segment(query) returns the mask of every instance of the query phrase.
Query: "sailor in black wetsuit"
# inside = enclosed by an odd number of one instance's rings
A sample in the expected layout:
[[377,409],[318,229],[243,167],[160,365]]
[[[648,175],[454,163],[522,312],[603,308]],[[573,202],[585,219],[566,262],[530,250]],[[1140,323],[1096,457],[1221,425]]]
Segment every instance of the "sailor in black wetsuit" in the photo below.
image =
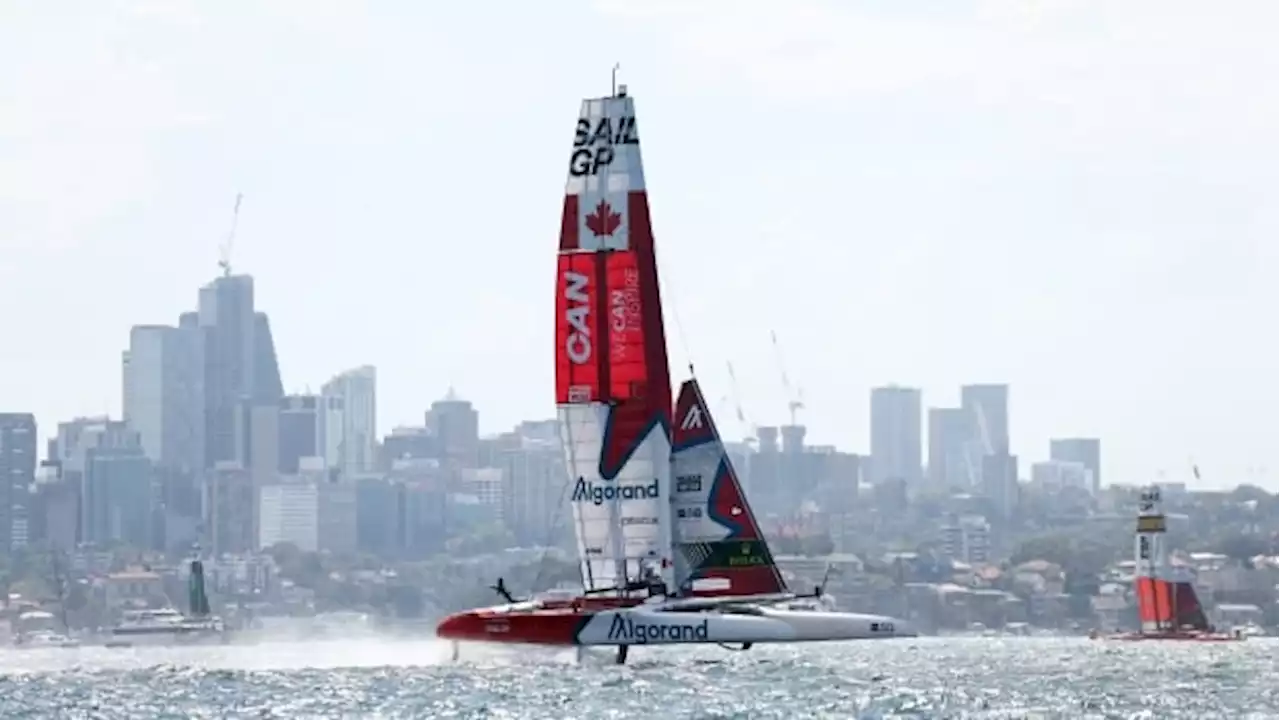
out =
[[660,574],[651,565],[645,567],[645,576],[643,582],[651,598],[657,596],[668,597],[668,589]]
[[503,578],[499,577],[495,585],[489,586],[509,603],[515,603],[516,601],[507,589]]

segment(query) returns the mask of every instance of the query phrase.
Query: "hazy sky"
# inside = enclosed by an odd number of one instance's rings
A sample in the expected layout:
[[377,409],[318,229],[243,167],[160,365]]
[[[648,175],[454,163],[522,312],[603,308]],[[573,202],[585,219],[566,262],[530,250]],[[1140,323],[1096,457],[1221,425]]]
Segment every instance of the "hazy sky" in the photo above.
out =
[[[553,262],[567,159],[580,98],[607,93],[613,62],[636,98],[675,374],[692,358],[729,436],[747,431],[731,414],[736,400],[761,425],[785,421],[786,399],[769,330],[777,330],[790,378],[804,388],[812,440],[867,451],[870,387],[890,382],[923,387],[926,406],[956,404],[961,382],[1010,382],[1012,445],[1024,463],[1046,458],[1051,435],[1100,435],[1107,481],[1186,480],[1193,457],[1211,485],[1248,479],[1275,490],[1280,438],[1277,7],[1274,0],[1225,2],[968,0],[523,2],[121,1],[7,0],[0,12],[0,410],[35,411],[46,436],[60,419],[120,410],[120,358],[131,324],[173,322],[213,275],[236,191],[245,195],[232,264],[256,277],[259,309],[270,312],[286,390],[316,389],[334,372],[368,362],[379,367],[381,426],[413,423],[451,385],[478,405],[484,432],[553,414]],[[733,362],[740,387],[732,392],[725,361]]]

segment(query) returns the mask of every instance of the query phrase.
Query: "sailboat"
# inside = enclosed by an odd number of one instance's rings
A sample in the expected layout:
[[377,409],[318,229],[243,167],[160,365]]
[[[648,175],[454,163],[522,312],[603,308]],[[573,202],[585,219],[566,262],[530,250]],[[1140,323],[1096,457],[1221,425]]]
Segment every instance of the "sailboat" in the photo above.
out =
[[618,647],[616,662],[624,663],[631,645],[713,643],[743,651],[758,643],[911,637],[916,633],[904,622],[891,617],[785,608],[778,604],[799,598],[787,588],[749,506],[695,379],[684,382],[674,412],[654,248],[634,104],[624,86],[616,86],[611,96],[583,100],[575,129],[563,207],[557,270],[556,319],[556,398],[566,463],[573,479],[571,505],[584,591],[580,596],[516,599],[500,580],[494,587],[506,603],[450,615],[437,626],[438,637],[458,641]]
[[[1109,634],[1101,638],[1118,640],[1172,640],[1214,642],[1244,640],[1243,633],[1217,632],[1209,622],[1194,585],[1193,579],[1184,569],[1173,566],[1168,560],[1165,547],[1166,517],[1163,511],[1159,486],[1151,486],[1140,493],[1135,539],[1134,589],[1137,601],[1140,629],[1136,632]],[[1100,635],[1093,633],[1095,639]]]

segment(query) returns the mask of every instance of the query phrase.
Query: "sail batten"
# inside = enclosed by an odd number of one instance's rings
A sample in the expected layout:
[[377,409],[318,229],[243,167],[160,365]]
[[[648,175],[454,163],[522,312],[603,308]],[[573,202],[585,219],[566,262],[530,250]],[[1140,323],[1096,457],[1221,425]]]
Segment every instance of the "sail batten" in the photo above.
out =
[[618,587],[640,575],[645,564],[660,568],[669,564],[669,469],[671,406],[670,385],[656,265],[632,98],[619,96],[584,100],[575,129],[560,231],[556,305],[556,364],[557,406],[572,489],[571,502],[584,583],[589,591]]

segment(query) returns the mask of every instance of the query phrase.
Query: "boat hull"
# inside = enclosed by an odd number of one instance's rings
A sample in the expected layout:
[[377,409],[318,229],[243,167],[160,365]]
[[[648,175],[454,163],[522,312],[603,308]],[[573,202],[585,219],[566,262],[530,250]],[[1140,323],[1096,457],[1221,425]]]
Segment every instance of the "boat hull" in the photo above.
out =
[[140,647],[196,646],[219,645],[230,642],[230,637],[223,633],[213,632],[151,632],[147,633],[131,633],[127,634],[113,633],[105,642],[105,646],[116,648]]
[[1132,642],[1143,641],[1210,642],[1239,642],[1245,640],[1247,636],[1222,633],[1204,633],[1116,633],[1092,637],[1091,639]]
[[436,633],[441,638],[459,641],[575,646],[657,645],[709,643],[782,643],[881,639],[915,637],[917,633],[904,622],[887,616],[753,607],[731,612],[684,612],[645,607],[583,611],[562,608],[513,611],[506,608],[488,608],[455,614],[440,623]]

